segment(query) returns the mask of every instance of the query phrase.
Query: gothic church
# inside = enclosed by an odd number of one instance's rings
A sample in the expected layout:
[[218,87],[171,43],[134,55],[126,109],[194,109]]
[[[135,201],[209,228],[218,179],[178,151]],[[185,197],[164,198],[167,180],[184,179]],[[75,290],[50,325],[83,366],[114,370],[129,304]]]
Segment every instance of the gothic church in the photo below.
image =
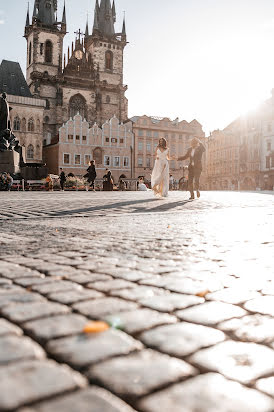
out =
[[38,99],[42,99],[46,101],[43,123],[44,137],[48,143],[55,139],[61,126],[78,113],[92,126],[95,122],[100,126],[115,115],[120,122],[125,122],[128,117],[128,104],[125,94],[127,87],[123,83],[123,57],[124,49],[127,43],[125,20],[121,31],[115,32],[116,13],[114,0],[112,6],[109,0],[96,1],[92,34],[89,33],[89,26],[88,21],[83,35],[80,30],[76,33],[76,38],[65,54],[63,47],[63,43],[67,32],[66,9],[65,3],[63,9],[62,20],[58,21],[57,14],[58,0],[35,0],[32,20],[28,10],[25,29],[25,37],[27,41],[27,70],[26,79],[32,96]]

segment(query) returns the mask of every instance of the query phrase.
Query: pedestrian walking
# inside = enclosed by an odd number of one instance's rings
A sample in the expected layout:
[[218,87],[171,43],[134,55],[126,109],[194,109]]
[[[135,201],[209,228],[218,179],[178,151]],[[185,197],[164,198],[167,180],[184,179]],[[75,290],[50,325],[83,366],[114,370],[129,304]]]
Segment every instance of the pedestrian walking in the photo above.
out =
[[106,169],[106,173],[103,177],[104,180],[103,185],[103,190],[106,191],[113,191],[113,184],[114,184],[111,172],[109,169]]
[[85,176],[90,184],[91,189],[94,191],[95,191],[95,180],[97,176],[95,165],[95,161],[93,159],[91,162],[90,160],[89,166],[87,170],[87,174]]
[[61,167],[60,172],[59,178],[60,182],[61,190],[64,191],[64,187],[66,180],[66,176],[62,168]]
[[188,166],[188,189],[191,195],[190,200],[192,200],[195,198],[194,193],[194,186],[197,193],[197,198],[200,198],[199,183],[200,185],[200,178],[202,171],[202,156],[206,149],[203,143],[197,138],[193,138],[191,142],[191,146],[185,155],[178,158],[178,161],[184,160],[189,158],[190,162]]
[[165,138],[161,138],[158,145],[156,149],[155,156],[156,158],[154,166],[151,177],[151,186],[154,192],[154,194],[163,197],[167,197],[169,189],[169,160],[173,160],[173,157],[170,157],[169,150],[167,146],[167,141]]

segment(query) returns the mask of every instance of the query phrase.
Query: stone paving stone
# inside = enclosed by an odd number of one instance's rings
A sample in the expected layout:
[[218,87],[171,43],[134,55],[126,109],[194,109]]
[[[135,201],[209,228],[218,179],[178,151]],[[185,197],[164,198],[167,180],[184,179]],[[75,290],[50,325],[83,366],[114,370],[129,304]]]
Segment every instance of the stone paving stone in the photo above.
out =
[[41,275],[41,273],[40,272],[21,267],[20,269],[13,270],[8,272],[4,274],[5,277],[9,279],[14,279],[26,277],[40,277]]
[[259,314],[254,315],[246,316],[240,319],[234,319],[221,323],[217,327],[226,332],[232,332],[239,339],[243,341],[247,341],[259,343],[268,343],[274,341],[274,319],[268,316],[264,316]]
[[73,305],[73,309],[81,313],[82,314],[94,319],[101,319],[106,316],[115,313],[125,312],[137,309],[138,305],[133,302],[128,302],[124,300],[116,298],[106,297],[107,298],[102,298],[92,301],[87,301],[79,303]]
[[183,322],[185,323],[178,323],[173,325],[161,326],[143,333],[139,338],[148,346],[159,350],[170,355],[178,357],[183,357],[191,354],[200,349],[214,345],[223,341],[225,337],[224,333],[215,329],[199,325]]
[[5,335],[11,335],[9,334],[20,336],[23,334],[23,331],[17,326],[11,323],[5,319],[1,318],[0,319],[0,337],[4,336]]
[[208,290],[212,292],[223,288],[223,286],[220,281],[219,283],[218,281],[206,282],[198,281],[186,278],[185,279],[179,280],[174,280],[166,283],[165,288],[171,291],[185,294],[189,294],[194,295],[203,291]]
[[98,291],[82,289],[82,290],[69,291],[53,293],[49,295],[48,294],[49,299],[65,304],[71,304],[83,301],[99,298],[105,296],[105,295]]
[[158,412],[162,411],[169,412],[255,412],[272,412],[274,407],[273,400],[257,391],[245,387],[239,383],[228,380],[218,374],[208,373],[190,379],[182,383],[175,384],[164,390],[155,393],[142,399],[138,407],[144,412]]
[[37,343],[33,342],[30,338],[26,337],[11,335],[0,337],[0,366],[6,365],[11,362],[17,362],[22,360],[33,359],[41,359],[45,357],[45,352]]
[[44,276],[46,275],[40,275],[42,276],[32,277],[28,277],[18,278],[14,280],[15,283],[24,287],[27,287],[35,285],[53,282],[53,281],[55,281],[50,278]]
[[25,292],[25,289],[19,286],[12,284],[7,284],[5,283],[0,285],[0,297],[1,299],[3,295],[15,293]]
[[244,306],[245,308],[246,309],[252,312],[268,315],[274,316],[274,296],[262,296],[262,297],[246,302]]
[[68,268],[63,267],[63,268],[60,266],[62,265],[52,264],[48,262],[42,261],[41,262],[27,263],[23,264],[26,266],[30,268],[46,274],[53,271],[57,271],[63,269],[65,269],[69,270],[69,266]]
[[178,294],[174,293],[169,293],[171,294],[150,297],[148,298],[140,299],[139,302],[141,305],[163,312],[171,312],[177,309],[184,309],[191,306],[197,305],[201,303],[204,303],[204,299],[195,296]]
[[153,287],[139,286],[133,289],[127,289],[119,290],[111,292],[112,297],[113,296],[117,296],[128,300],[137,301],[146,298],[163,295],[168,295],[167,291],[163,289]]
[[107,292],[114,290],[133,288],[137,287],[135,283],[130,282],[123,280],[117,279],[113,279],[115,280],[105,281],[101,281],[87,284],[87,287],[90,288],[98,290],[98,291]]
[[239,304],[247,301],[261,296],[258,292],[252,291],[246,289],[230,288],[226,288],[226,289],[219,291],[213,293],[207,294],[206,299],[208,300],[219,301],[232,304]]
[[33,407],[19,411],[20,412],[51,412],[55,411],[62,412],[128,412],[135,412],[132,408],[124,402],[104,389],[98,387],[93,386],[77,391],[71,394],[65,395],[57,399],[44,402]]
[[63,361],[76,368],[81,368],[114,356],[127,354],[133,351],[142,349],[143,345],[139,342],[121,331],[111,329],[105,332],[87,335],[82,334],[61,339],[50,341],[46,347],[47,351],[60,360]]
[[69,313],[70,311],[69,307],[58,303],[54,303],[45,301],[38,301],[38,302],[19,304],[7,306],[2,309],[2,314],[6,317],[12,321],[16,322],[21,323],[36,319],[53,315],[64,314]]
[[[274,376],[258,380],[255,385],[257,389],[273,397],[274,397]],[[274,406],[273,409],[274,411]]]
[[97,267],[97,265],[94,261],[92,262],[86,262],[76,266],[78,267],[76,268],[83,270],[96,271]]
[[104,361],[97,365],[91,367],[88,372],[88,377],[92,380],[98,382],[119,396],[125,399],[133,399],[147,394],[162,386],[176,382],[177,380],[192,376],[196,373],[195,369],[185,362],[151,350],[143,350],[143,351],[126,356],[116,358]]
[[68,314],[55,316],[28,322],[23,324],[23,328],[32,336],[37,339],[42,340],[48,340],[58,338],[81,333],[88,320],[83,316],[75,314]]
[[189,361],[207,370],[211,370],[222,374],[229,378],[239,381],[246,384],[265,375],[274,373],[274,351],[271,349],[265,346],[253,343],[247,343],[231,341],[226,341],[208,349],[204,349],[191,356]]
[[87,382],[80,374],[71,370],[66,366],[61,366],[52,361],[44,360],[30,360],[9,365],[4,368],[0,368],[0,411],[12,411],[26,404],[28,404],[61,394],[67,391],[71,391],[81,387],[86,386]]
[[1,285],[6,284],[12,285],[10,284],[12,284],[11,280],[3,278],[0,278],[0,288],[1,286]]
[[148,309],[139,309],[132,311],[119,313],[105,318],[105,320],[111,322],[113,320],[119,321],[123,330],[130,334],[134,334],[151,328],[160,325],[168,324],[177,322],[177,317],[173,316],[166,313],[159,313],[155,311]]
[[244,316],[247,312],[239,307],[224,303],[218,302],[208,302],[203,304],[186,309],[185,310],[177,311],[176,314],[180,319],[191,322],[207,325],[213,325],[221,322],[228,319],[236,317],[240,317]]
[[[108,271],[109,274],[115,278],[123,279],[125,280],[134,282],[141,281],[151,276],[151,274],[141,272],[141,271],[130,270],[128,271],[122,271],[113,273],[113,271]],[[119,269],[121,268],[116,268]]]
[[38,294],[34,293],[24,292],[26,293],[20,293],[12,294],[2,295],[0,301],[0,313],[3,308],[12,304],[32,303],[33,302],[45,302],[45,298]]
[[75,290],[82,290],[82,287],[79,285],[69,281],[56,281],[52,282],[40,285],[34,285],[31,289],[45,295],[49,295],[50,293],[66,291]]
[[70,276],[69,277],[70,280],[76,283],[85,285],[86,284],[93,282],[101,281],[105,281],[112,280],[112,277],[107,275],[93,273],[85,274],[84,275],[81,271],[81,274],[78,274]]

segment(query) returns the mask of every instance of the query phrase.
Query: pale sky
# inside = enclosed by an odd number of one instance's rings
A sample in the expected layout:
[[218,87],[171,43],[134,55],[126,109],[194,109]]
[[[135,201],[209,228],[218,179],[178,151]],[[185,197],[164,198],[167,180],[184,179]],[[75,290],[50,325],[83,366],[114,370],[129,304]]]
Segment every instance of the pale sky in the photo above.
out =
[[[126,10],[127,31],[129,43],[125,50],[124,71],[124,82],[128,85],[129,115],[148,115],[183,119],[190,121],[195,118],[202,124],[206,133],[218,128],[222,129],[239,116],[269,97],[274,84],[274,0],[116,0],[117,19],[116,32],[121,30],[123,11]],[[26,16],[27,0],[0,0],[0,59],[19,61],[25,72],[26,40],[22,38]],[[73,32],[80,28],[85,29],[87,11],[89,12],[90,32],[92,28],[95,0],[66,0],[68,31],[64,51],[74,37]],[[64,0],[58,0],[60,18]],[[30,0],[30,9],[32,13],[34,0]]]

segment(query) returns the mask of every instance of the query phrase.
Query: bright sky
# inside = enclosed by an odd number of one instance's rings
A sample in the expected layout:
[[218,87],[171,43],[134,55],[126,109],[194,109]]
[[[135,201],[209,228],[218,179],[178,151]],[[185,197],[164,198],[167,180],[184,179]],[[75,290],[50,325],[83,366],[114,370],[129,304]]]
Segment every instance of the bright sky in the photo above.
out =
[[[149,115],[184,119],[190,122],[194,117],[202,124],[207,133],[217,128],[223,128],[236,118],[269,97],[274,84],[274,0],[116,0],[116,7],[118,18],[116,30],[121,31],[123,11],[126,10],[127,30],[129,44],[125,51],[124,81],[129,87],[127,94],[129,101],[129,116],[145,114]],[[19,61],[25,71],[26,42],[22,37],[26,16],[27,0],[0,0],[0,60],[5,59]],[[90,31],[92,27],[95,0],[66,0],[67,10],[68,34],[65,44],[65,50],[73,38],[73,32],[80,28],[85,29],[87,10],[89,13]],[[58,0],[60,17],[63,7],[63,0]],[[30,0],[30,8],[32,13],[34,0]]]

